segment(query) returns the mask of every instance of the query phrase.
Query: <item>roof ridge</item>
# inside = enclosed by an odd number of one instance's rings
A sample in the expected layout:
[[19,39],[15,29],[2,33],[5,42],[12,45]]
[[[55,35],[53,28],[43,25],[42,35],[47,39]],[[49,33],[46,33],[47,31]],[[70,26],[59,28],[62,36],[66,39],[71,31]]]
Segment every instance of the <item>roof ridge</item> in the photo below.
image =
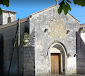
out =
[[[31,18],[32,16],[33,15],[34,15],[41,12],[50,8],[55,6],[57,5],[53,5],[51,6],[46,8],[40,11],[36,12],[25,18],[21,19],[20,18],[20,23],[27,21],[27,19]],[[12,26],[16,24],[17,24],[18,21],[17,20],[8,24],[3,25],[5,26],[1,25],[0,24],[0,29],[7,27]],[[79,21],[69,13],[68,12],[69,15],[73,17],[73,18],[79,22],[81,21]]]
[[79,22],[81,21],[78,20],[73,16],[69,13],[68,14],[70,15],[76,20]]
[[2,9],[2,11],[10,12],[17,13],[16,11],[13,11]]
[[39,11],[32,14],[30,15],[34,15],[41,12],[46,10],[52,7],[56,6],[57,5],[53,5],[51,6]]
[[[52,7],[56,6],[57,5],[53,5],[44,9],[34,13],[29,16],[31,16],[41,12],[46,10]],[[79,22],[81,21],[78,20],[73,16],[69,13],[68,12],[69,15],[73,17],[73,18]]]
[[[0,29],[1,29],[12,26],[17,24],[18,22],[18,20],[17,20],[15,21],[14,21],[10,23],[2,25],[0,25]],[[30,16],[22,19],[20,19],[20,23],[22,23],[26,21],[28,21],[26,20],[30,18]]]

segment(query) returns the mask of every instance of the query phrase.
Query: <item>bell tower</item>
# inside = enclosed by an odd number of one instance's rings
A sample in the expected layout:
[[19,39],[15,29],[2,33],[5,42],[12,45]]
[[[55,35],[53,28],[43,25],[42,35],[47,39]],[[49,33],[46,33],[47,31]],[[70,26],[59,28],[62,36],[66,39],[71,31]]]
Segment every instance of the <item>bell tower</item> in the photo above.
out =
[[14,11],[2,10],[2,15],[0,15],[0,25],[2,25],[7,24],[16,20],[16,13],[18,13]]

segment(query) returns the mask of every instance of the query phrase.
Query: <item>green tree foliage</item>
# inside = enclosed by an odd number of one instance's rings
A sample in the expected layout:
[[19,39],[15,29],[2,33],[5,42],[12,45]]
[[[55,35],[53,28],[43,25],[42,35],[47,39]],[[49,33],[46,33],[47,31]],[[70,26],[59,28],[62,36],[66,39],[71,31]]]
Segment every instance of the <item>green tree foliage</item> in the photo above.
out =
[[[4,7],[4,4],[7,8],[9,5],[9,0],[0,0],[0,5],[1,3]],[[2,13],[2,9],[0,7],[0,16]]]
[[[71,12],[71,8],[70,5],[72,2],[71,3],[72,0],[62,0],[59,4],[60,6],[58,10],[59,15],[62,11],[63,10],[65,14],[66,15],[70,9]],[[85,0],[73,0],[74,5],[75,4],[83,6],[81,7],[85,6]]]

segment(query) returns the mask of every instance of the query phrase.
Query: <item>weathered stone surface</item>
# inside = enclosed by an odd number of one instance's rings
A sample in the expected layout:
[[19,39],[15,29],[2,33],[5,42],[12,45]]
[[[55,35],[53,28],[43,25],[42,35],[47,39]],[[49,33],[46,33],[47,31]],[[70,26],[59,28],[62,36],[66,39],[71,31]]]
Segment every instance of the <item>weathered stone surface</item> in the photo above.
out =
[[[53,6],[55,7],[52,7],[42,12],[36,14],[31,17],[33,18],[30,18],[30,32],[32,32],[32,30],[35,30],[35,66],[36,64],[35,69],[35,75],[37,76],[39,74],[47,74],[51,73],[50,60],[50,52],[49,48],[52,43],[56,41],[58,41],[64,45],[66,49],[68,55],[69,52],[70,56],[70,57],[74,57],[74,56],[76,53],[76,31],[78,31],[79,22],[76,20],[70,15],[69,14],[65,15],[63,14],[65,13],[61,13],[60,16],[57,12],[58,6]],[[70,69],[68,68],[67,67],[67,66],[71,66],[71,64],[66,63],[71,60],[68,59],[70,58],[67,58],[67,55],[66,58],[67,60],[64,62],[67,62],[63,65],[65,65],[65,71],[64,71],[65,73],[69,71],[70,73],[67,74],[73,74],[73,73],[76,74],[76,67],[74,69],[74,67]],[[76,61],[74,59],[74,66],[76,65]],[[48,63],[46,61],[47,59]],[[68,33],[66,32],[69,31]],[[75,71],[71,71],[74,70],[75,70]],[[46,30],[47,28],[47,32]]]
[[81,31],[78,31],[77,34],[77,73],[80,74],[85,74],[84,69],[85,71],[85,63],[84,65],[85,61],[85,43],[82,39],[81,35]]

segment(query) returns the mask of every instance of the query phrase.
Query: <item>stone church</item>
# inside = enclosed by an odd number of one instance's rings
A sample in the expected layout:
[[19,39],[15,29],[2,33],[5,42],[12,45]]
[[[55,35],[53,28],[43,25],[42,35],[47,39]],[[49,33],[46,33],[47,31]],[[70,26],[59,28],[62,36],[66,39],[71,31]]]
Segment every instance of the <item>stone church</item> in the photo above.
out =
[[[84,75],[85,73],[85,24],[79,24],[79,21],[70,14],[65,15],[63,11],[60,15],[57,11],[59,7],[58,5],[54,5],[38,12],[32,14],[28,17],[21,19],[20,20],[20,44],[19,49],[17,49],[18,47],[17,42],[18,42],[15,38],[18,22],[18,20],[16,20],[16,13],[18,12],[12,11],[2,10],[2,14],[0,17],[0,57],[0,75],[3,76],[25,76],[42,76],[61,75],[74,75],[79,74]],[[26,26],[29,31],[29,36],[28,36],[26,45],[23,44],[24,34],[25,28]],[[15,41],[16,43],[15,48],[13,45]]]

